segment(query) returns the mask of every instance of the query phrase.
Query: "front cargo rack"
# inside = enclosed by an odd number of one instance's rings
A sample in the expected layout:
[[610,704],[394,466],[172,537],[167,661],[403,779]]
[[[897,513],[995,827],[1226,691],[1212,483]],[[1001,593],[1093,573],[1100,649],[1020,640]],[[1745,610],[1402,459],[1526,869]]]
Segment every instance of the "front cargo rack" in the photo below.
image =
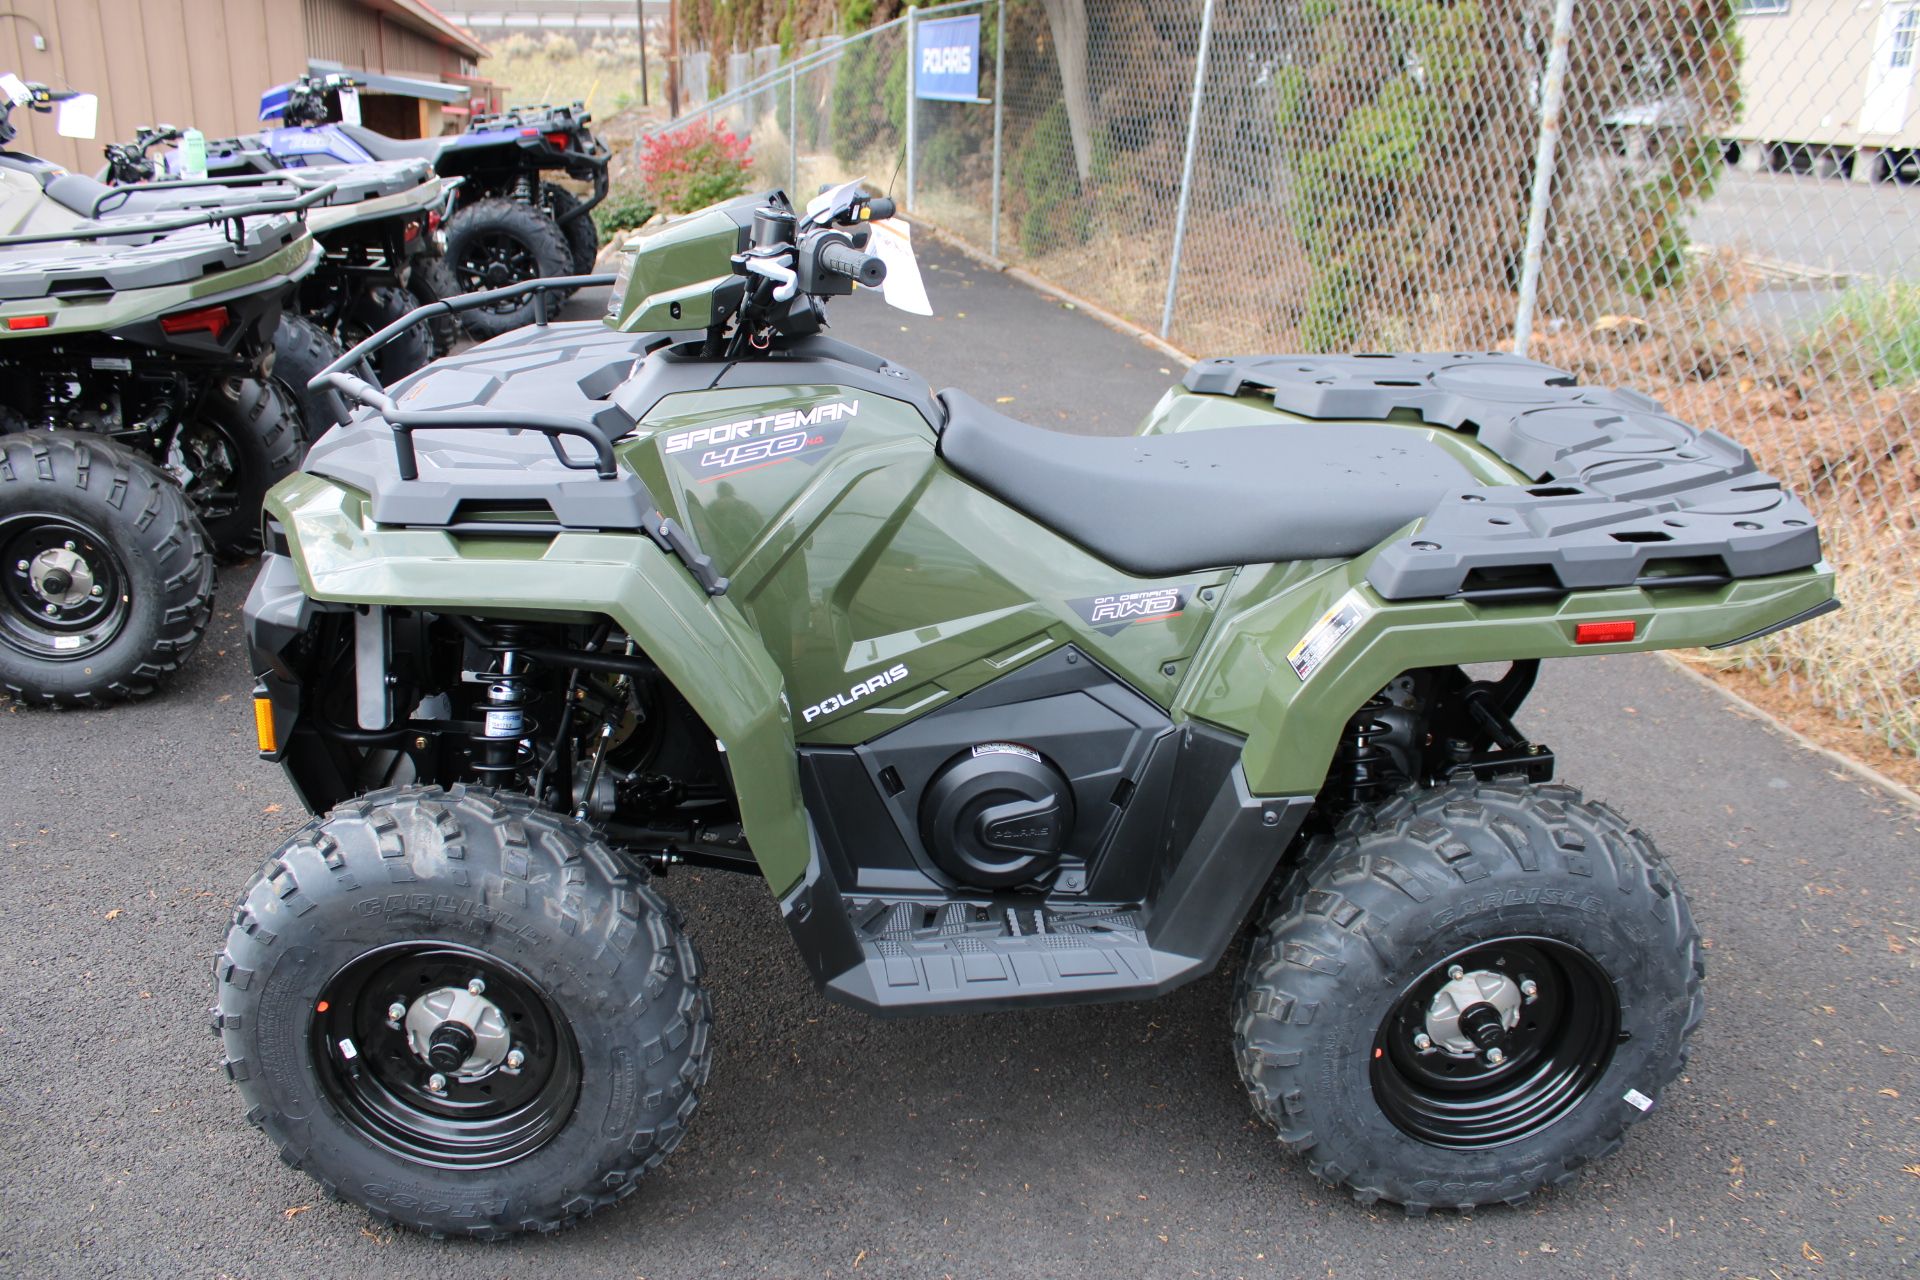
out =
[[[550,535],[570,530],[637,529],[682,562],[708,595],[723,595],[729,584],[684,528],[661,514],[640,478],[621,471],[612,445],[635,424],[612,404],[580,417],[515,409],[407,407],[406,401],[427,389],[436,366],[412,375],[398,399],[388,394],[372,368],[371,357],[401,334],[428,321],[530,296],[535,298],[534,333],[549,328],[552,294],[613,284],[614,274],[544,278],[443,299],[417,307],[348,350],[309,380],[310,389],[331,391],[365,408],[315,445],[304,468],[355,485],[375,496],[374,518],[380,522],[472,533]],[[562,472],[544,475],[497,465],[483,468],[439,467],[433,477],[422,478],[420,431],[539,433]],[[462,510],[494,504],[512,509],[538,504],[547,518],[461,523]],[[367,433],[383,428],[391,435],[392,461],[376,464],[366,455]],[[591,461],[570,455],[561,441],[580,440],[591,450]],[[597,333],[629,345],[644,340],[594,327]],[[527,341],[524,328],[492,341],[510,345]],[[441,376],[464,376],[442,369]]]

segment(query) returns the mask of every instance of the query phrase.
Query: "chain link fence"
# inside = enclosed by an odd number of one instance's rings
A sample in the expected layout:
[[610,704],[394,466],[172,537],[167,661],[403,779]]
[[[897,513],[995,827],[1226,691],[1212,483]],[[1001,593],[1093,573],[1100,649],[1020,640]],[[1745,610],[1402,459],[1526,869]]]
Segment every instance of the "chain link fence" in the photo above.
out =
[[[903,198],[908,210],[991,257],[1021,266],[1195,354],[1386,349],[1518,350],[1593,381],[1643,389],[1687,421],[1734,436],[1818,510],[1848,610],[1736,652],[1724,662],[1860,727],[1879,748],[1920,754],[1920,288],[1920,0],[1343,0],[1204,0],[1093,5],[1072,0],[982,0],[926,7],[856,36],[729,57],[726,91],[683,117],[716,116],[751,139],[759,179],[802,192],[859,175]],[[979,102],[927,101],[915,96],[914,24],[970,12],[980,14]]]

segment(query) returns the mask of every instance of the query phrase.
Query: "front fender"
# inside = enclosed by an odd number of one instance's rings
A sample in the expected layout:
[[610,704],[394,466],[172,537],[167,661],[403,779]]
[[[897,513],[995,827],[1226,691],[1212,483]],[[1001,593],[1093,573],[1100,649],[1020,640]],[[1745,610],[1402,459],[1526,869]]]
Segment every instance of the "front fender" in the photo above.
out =
[[783,679],[748,621],[726,597],[709,597],[681,566],[646,538],[632,534],[561,531],[546,543],[535,539],[455,537],[441,530],[377,527],[364,514],[364,499],[355,490],[303,473],[285,480],[269,494],[265,506],[283,525],[304,592],[316,600],[401,606],[439,612],[554,618],[608,616],[629,635],[703,718],[728,755],[746,835],[772,891],[782,895],[799,882],[808,863],[809,835],[799,787],[792,725]]

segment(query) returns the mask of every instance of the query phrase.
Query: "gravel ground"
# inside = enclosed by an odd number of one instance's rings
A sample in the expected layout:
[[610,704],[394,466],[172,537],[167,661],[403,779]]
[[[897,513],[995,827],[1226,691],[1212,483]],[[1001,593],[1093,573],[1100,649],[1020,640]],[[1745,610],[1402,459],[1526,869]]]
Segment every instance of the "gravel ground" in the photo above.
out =
[[[1615,1157],[1522,1208],[1416,1219],[1355,1205],[1312,1181],[1252,1120],[1229,1054],[1224,972],[1149,1004],[882,1023],[816,995],[762,884],[722,873],[676,871],[662,886],[686,910],[709,967],[718,1019],[715,1070],[689,1141],[633,1199],[567,1233],[503,1245],[449,1244],[373,1227],[360,1209],[326,1202],[244,1123],[206,1023],[211,968],[237,887],[302,816],[278,773],[254,760],[239,612],[249,573],[226,574],[213,629],[180,680],[151,701],[106,712],[44,713],[0,708],[0,1273],[41,1276],[914,1276],[1464,1276],[1911,1276],[1920,1257],[1920,815],[1750,720],[1649,656],[1550,664],[1522,726],[1558,750],[1563,776],[1636,817],[1657,837],[1689,887],[1709,949],[1708,1013],[1690,1068]],[[841,332],[1045,426],[1126,431],[1177,371],[1143,345],[936,248],[926,252],[939,320],[899,316],[867,298],[843,304]]]

